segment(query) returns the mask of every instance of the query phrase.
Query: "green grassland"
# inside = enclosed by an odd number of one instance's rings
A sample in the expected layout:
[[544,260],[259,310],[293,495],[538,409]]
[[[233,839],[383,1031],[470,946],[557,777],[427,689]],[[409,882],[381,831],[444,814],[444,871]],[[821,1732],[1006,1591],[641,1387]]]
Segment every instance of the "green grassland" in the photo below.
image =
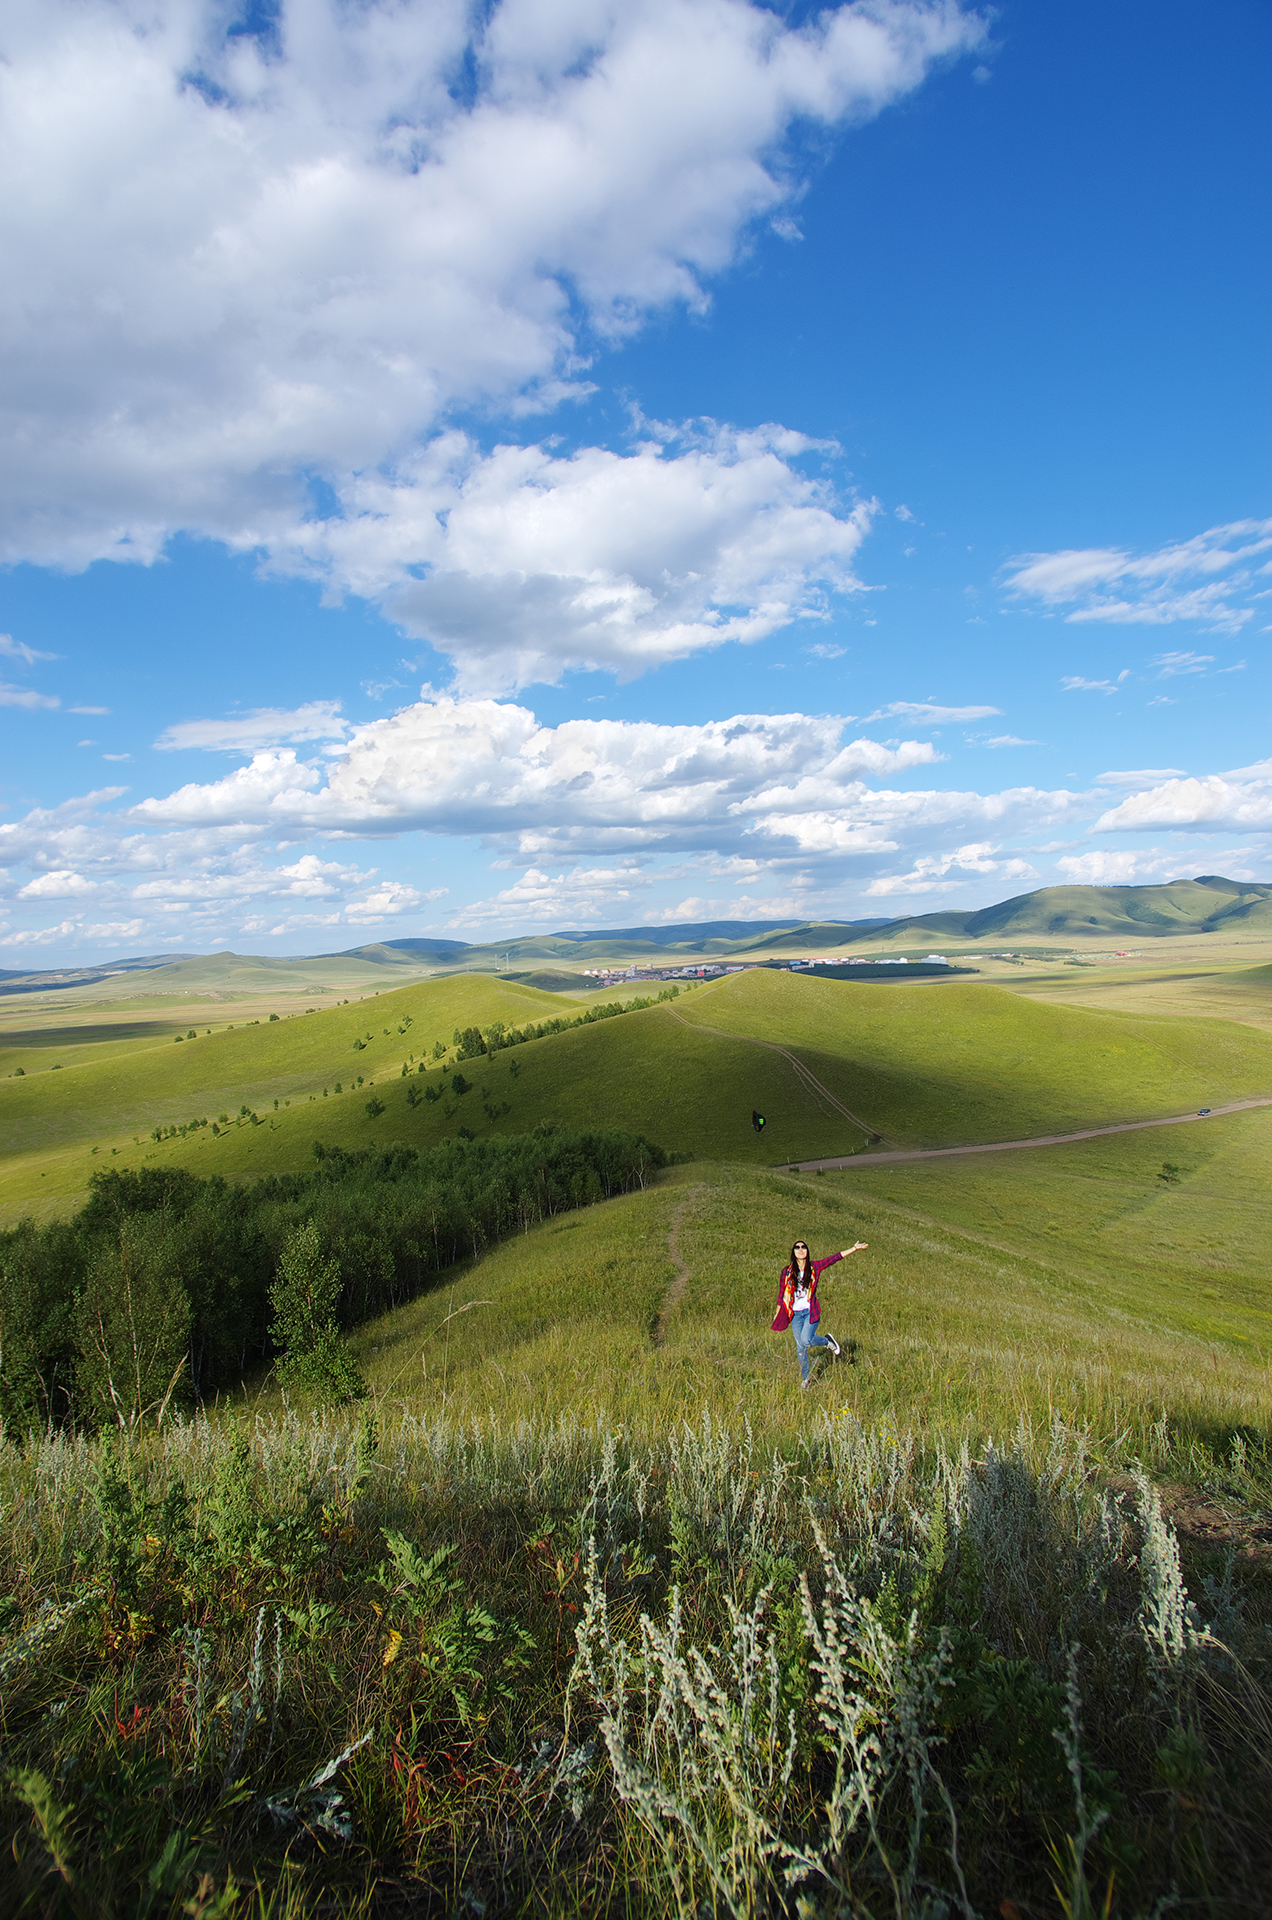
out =
[[[755,1165],[857,1151],[871,1128],[891,1144],[918,1147],[1015,1138],[1166,1114],[1272,1091],[1272,1037],[1235,1022],[1182,1020],[1047,1004],[977,983],[857,984],[758,970],[696,987],[672,1006],[657,1006],[462,1064],[469,1092],[451,1092],[452,1062],[418,1072],[459,1027],[568,1017],[589,1004],[487,976],[457,975],[329,1009],[174,1041],[111,1042],[49,1061],[49,1048],[22,1048],[25,1077],[0,1080],[0,1218],[29,1209],[43,1216],[79,1198],[102,1155],[117,1164],[174,1164],[235,1179],[307,1165],[313,1140],[349,1147],[400,1140],[424,1148],[457,1133],[520,1132],[547,1120],[568,1126],[622,1125],[675,1152]],[[156,1144],[152,1128],[239,1112],[245,1104],[259,1119]],[[804,1088],[779,1046],[793,1052],[863,1124],[856,1126]],[[445,1099],[409,1104],[429,1084],[445,1088]],[[751,1130],[753,1108],[769,1122],[761,1136]]]
[[[20,1079],[6,1063],[0,1081],[0,1217],[28,1209],[44,1215],[80,1197],[100,1154],[132,1166],[154,1153],[151,1129],[249,1108],[270,1116],[268,1124],[231,1136],[217,1165],[209,1165],[210,1129],[201,1129],[188,1146],[197,1170],[233,1176],[301,1164],[314,1136],[313,1117],[297,1128],[298,1107],[321,1097],[323,1085],[397,1073],[409,1054],[421,1059],[440,1040],[450,1049],[454,1029],[499,1019],[522,1024],[571,1012],[559,997],[477,976],[462,975],[314,1012],[196,1032],[194,1039],[140,1037],[135,1041],[81,1042],[81,1049],[11,1048],[3,1058],[24,1068]],[[324,1105],[323,1136],[343,1142],[336,1103]],[[365,1092],[355,1108],[365,1123]]]
[[[795,1174],[771,1163],[857,1147],[863,1133],[806,1087],[783,1048],[874,1129],[907,1146],[1021,1137],[1272,1093],[1272,1036],[1241,1023],[1049,1004],[985,984],[855,985],[769,972],[735,976],[658,1005],[459,1063],[431,1059],[458,1027],[561,1018],[589,1005],[488,976],[454,975],[330,1009],[176,1040],[162,1033],[26,1035],[0,1088],[0,1212],[66,1214],[99,1166],[181,1167],[234,1180],[312,1164],[312,1141],[355,1148],[566,1125],[622,1125],[692,1158],[625,1196],[555,1216],[451,1270],[406,1305],[346,1336],[370,1400],[349,1415],[281,1392],[268,1373],[193,1417],[119,1436],[35,1434],[0,1443],[0,1672],[5,1688],[0,1898],[6,1910],[252,1920],[412,1912],[663,1920],[794,1911],[776,1863],[828,1843],[831,1713],[813,1640],[833,1608],[868,1740],[858,1752],[872,1810],[799,1897],[808,1920],[1016,1911],[1043,1920],[1125,1920],[1178,1905],[1230,1920],[1258,1910],[1269,1880],[1269,1438],[1272,1433],[1272,1110],[1010,1154]],[[792,1337],[770,1332],[778,1272],[798,1234],[818,1253],[870,1243],[824,1277],[822,1323],[843,1345],[801,1393]],[[248,1105],[258,1116],[155,1144],[149,1129]],[[645,1764],[673,1797],[641,1815],[630,1784]],[[1180,1553],[1143,1471],[1168,1488],[1185,1544]],[[712,1711],[699,1727],[676,1658]],[[770,1762],[791,1740],[789,1793]]]
[[[484,975],[454,976],[322,1011],[175,1041],[146,1033],[57,1052],[65,1067],[0,1081],[0,1199],[6,1216],[68,1212],[98,1166],[170,1165],[236,1180],[311,1166],[313,1140],[350,1149],[401,1142],[425,1149],[457,1134],[520,1134],[547,1120],[565,1126],[622,1125],[693,1161],[669,1182],[510,1244],[483,1263],[481,1285],[493,1302],[451,1326],[449,1396],[466,1409],[484,1392],[500,1407],[606,1404],[623,1416],[723,1391],[730,1406],[766,1420],[793,1388],[786,1346],[763,1333],[775,1258],[797,1231],[883,1242],[851,1272],[862,1365],[839,1373],[857,1411],[877,1413],[894,1392],[935,1409],[947,1377],[986,1423],[1007,1417],[1022,1395],[1036,1413],[1045,1355],[1081,1351],[1079,1398],[1118,1379],[1137,1404],[1173,1402],[1164,1382],[1223,1371],[1222,1394],[1244,1406],[1266,1388],[1269,1117],[1261,1113],[1055,1149],[909,1166],[856,1165],[823,1178],[776,1173],[773,1162],[858,1149],[863,1133],[804,1088],[782,1046],[891,1143],[926,1146],[1015,1137],[1173,1112],[1272,1089],[1272,1039],[1239,1024],[1070,1009],[977,984],[856,985],[757,971],[697,987],[677,1000],[460,1063],[431,1064],[434,1044],[466,1026],[567,1016],[583,1004]],[[432,1295],[358,1343],[379,1392],[405,1353],[407,1394],[438,1304]],[[155,1143],[150,1129],[246,1106],[259,1117]],[[691,1287],[664,1309],[676,1262],[667,1246],[672,1213]],[[886,1256],[887,1284],[863,1286]],[[1157,1178],[1167,1160],[1180,1168],[1169,1186]],[[49,1049],[27,1045],[23,1059],[47,1061]],[[753,1107],[769,1121],[761,1136],[750,1127]]]
[[[675,1169],[654,1187],[531,1231],[356,1338],[360,1364],[383,1402],[419,1417],[602,1415],[650,1434],[707,1406],[780,1441],[828,1407],[870,1422],[892,1417],[950,1437],[1010,1432],[1021,1417],[1044,1428],[1054,1411],[1111,1441],[1130,1432],[1141,1451],[1158,1423],[1198,1431],[1243,1424],[1265,1430],[1272,1410],[1272,1280],[1265,1255],[1271,1219],[1272,1115],[1255,1113],[1217,1119],[1181,1150],[1179,1185],[1163,1184],[1161,1145],[1140,1134],[963,1163],[849,1169],[825,1176],[764,1173],[712,1162]],[[820,1360],[816,1400],[800,1395],[791,1338],[769,1333],[780,1266],[800,1234],[822,1255],[865,1238],[869,1250],[831,1268],[824,1286],[824,1325],[852,1350],[842,1361]]]
[[1064,1003],[1085,1009],[1164,1015],[1189,1019],[1224,1019],[1272,1031],[1272,966],[1206,967],[1199,956],[1191,955],[1182,964],[1156,969],[1083,970],[1021,981],[1017,991],[1050,1003]]
[[853,986],[756,971],[704,986],[684,1009],[685,1020],[780,1043],[799,1052],[839,1097],[900,1145],[918,1147],[1008,1139],[1181,1111],[1272,1090],[1272,1041],[1232,1024],[1094,1012],[1046,1004],[974,982]]

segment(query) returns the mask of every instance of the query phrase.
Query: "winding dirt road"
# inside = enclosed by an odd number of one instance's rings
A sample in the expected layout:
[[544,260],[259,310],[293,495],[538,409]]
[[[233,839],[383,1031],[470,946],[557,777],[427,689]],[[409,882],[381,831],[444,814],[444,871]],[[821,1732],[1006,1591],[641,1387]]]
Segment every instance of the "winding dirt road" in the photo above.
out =
[[[1204,1115],[1196,1111],[1144,1121],[1120,1123],[1058,1135],[934,1149],[896,1150],[775,1163],[776,1169],[805,1172],[835,1170],[1067,1144],[1114,1134],[1180,1124],[1272,1105],[1272,1095],[1245,1099],[1208,1109]],[[862,1129],[867,1138],[887,1140],[887,1136],[845,1106],[792,1052],[777,1043],[721,1030],[667,1009],[685,1025],[731,1040],[742,1040],[780,1054],[792,1067],[803,1088],[825,1112],[834,1112]]]
[[1066,1144],[1115,1134],[1192,1122],[1250,1109],[1272,1106],[1272,1096],[1242,1100],[1213,1108],[1202,1114],[1197,1111],[1145,1121],[1121,1123],[1064,1134],[990,1143],[941,1148],[854,1154],[847,1156],[777,1163],[781,1169],[805,1172],[880,1165]]

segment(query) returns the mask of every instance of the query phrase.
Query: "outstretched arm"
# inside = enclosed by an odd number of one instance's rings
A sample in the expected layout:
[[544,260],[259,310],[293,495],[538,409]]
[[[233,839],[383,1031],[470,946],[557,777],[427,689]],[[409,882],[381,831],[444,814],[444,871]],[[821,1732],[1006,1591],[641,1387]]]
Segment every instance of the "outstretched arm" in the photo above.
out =
[[858,1251],[867,1249],[869,1243],[859,1242],[849,1249],[842,1250],[841,1257],[845,1258]]

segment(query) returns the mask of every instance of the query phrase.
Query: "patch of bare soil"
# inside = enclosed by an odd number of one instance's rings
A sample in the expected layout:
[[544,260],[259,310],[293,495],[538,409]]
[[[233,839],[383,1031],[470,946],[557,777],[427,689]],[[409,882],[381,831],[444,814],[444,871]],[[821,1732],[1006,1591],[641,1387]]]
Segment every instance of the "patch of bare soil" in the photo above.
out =
[[[1249,1567],[1272,1572],[1272,1515],[1245,1506],[1236,1498],[1224,1498],[1181,1483],[1156,1483],[1165,1515],[1174,1528],[1183,1552],[1209,1555],[1234,1553],[1238,1561]],[[1132,1493],[1136,1484],[1129,1476],[1114,1476],[1109,1484],[1119,1493]]]

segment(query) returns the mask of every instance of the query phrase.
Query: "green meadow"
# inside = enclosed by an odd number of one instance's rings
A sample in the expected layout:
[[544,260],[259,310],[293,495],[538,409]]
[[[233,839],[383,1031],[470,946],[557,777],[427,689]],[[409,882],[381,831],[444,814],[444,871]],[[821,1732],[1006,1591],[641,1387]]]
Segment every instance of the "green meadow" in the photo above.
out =
[[[965,1161],[795,1175],[700,1161],[665,1174],[652,1192],[619,1198],[507,1242],[438,1290],[360,1333],[355,1350],[376,1395],[402,1412],[459,1418],[604,1414],[651,1435],[709,1406],[778,1442],[825,1407],[869,1422],[898,1418],[955,1442],[1063,1419],[1147,1447],[1154,1427],[1196,1434],[1267,1420],[1272,1349],[1272,1286],[1267,1259],[1272,1113],[1254,1112],[1199,1125],[1164,1163],[1160,1136],[1144,1134]],[[818,1358],[813,1403],[800,1393],[791,1339],[770,1333],[778,1270],[796,1236],[807,1236],[817,1257],[865,1238],[869,1250],[831,1268],[824,1284],[824,1323],[846,1347],[844,1359]],[[282,1412],[275,1392],[254,1404]]]
[[[119,1165],[174,1164],[235,1179],[306,1165],[314,1138],[347,1148],[399,1140],[424,1148],[459,1133],[522,1132],[546,1120],[567,1126],[621,1124],[676,1152],[754,1165],[858,1151],[874,1131],[890,1146],[919,1147],[1007,1139],[1168,1114],[1272,1091],[1272,1036],[1232,1020],[1194,1020],[1055,1005],[976,983],[854,984],[756,971],[693,987],[677,1001],[461,1063],[451,1042],[457,1029],[568,1018],[594,1004],[484,976],[456,976],[273,1021],[194,1029],[194,1038],[78,1039],[58,1049],[28,1039],[4,1050],[0,1082],[0,1217],[46,1216],[81,1199],[102,1156]],[[228,1129],[154,1143],[152,1131],[228,1115]],[[778,1047],[794,1055],[862,1125],[813,1093]],[[411,1105],[413,1083],[445,1090],[443,1098]],[[761,1136],[751,1129],[753,1109],[768,1122]],[[457,1065],[471,1091],[452,1091]]]
[[[931,1920],[997,1914],[1054,1920],[1262,1912],[1272,1866],[1272,1457],[1271,1108],[1050,1148],[895,1165],[873,1160],[868,1135],[904,1147],[1000,1140],[1170,1114],[1272,1092],[1272,1036],[1241,1020],[1060,1004],[977,983],[854,985],[765,971],[697,987],[668,1003],[458,1060],[454,1032],[573,1017],[593,1004],[482,976],[456,976],[265,1024],[13,1044],[0,1081],[0,1196],[7,1217],[69,1218],[99,1167],[246,1180],[314,1168],[313,1140],[349,1151],[604,1125],[624,1128],[681,1157],[640,1189],[558,1212],[434,1276],[414,1299],[343,1336],[363,1400],[338,1407],[263,1370],[209,1406],[98,1431],[9,1434],[0,1452],[2,1896],[12,1912],[220,1916],[478,1914]],[[770,1332],[778,1273],[797,1235],[817,1254],[869,1242],[824,1276],[822,1321],[843,1351],[819,1353],[802,1392],[791,1335]],[[224,1113],[229,1121],[156,1143],[151,1129]],[[848,1152],[843,1170],[792,1174],[787,1161]]]

